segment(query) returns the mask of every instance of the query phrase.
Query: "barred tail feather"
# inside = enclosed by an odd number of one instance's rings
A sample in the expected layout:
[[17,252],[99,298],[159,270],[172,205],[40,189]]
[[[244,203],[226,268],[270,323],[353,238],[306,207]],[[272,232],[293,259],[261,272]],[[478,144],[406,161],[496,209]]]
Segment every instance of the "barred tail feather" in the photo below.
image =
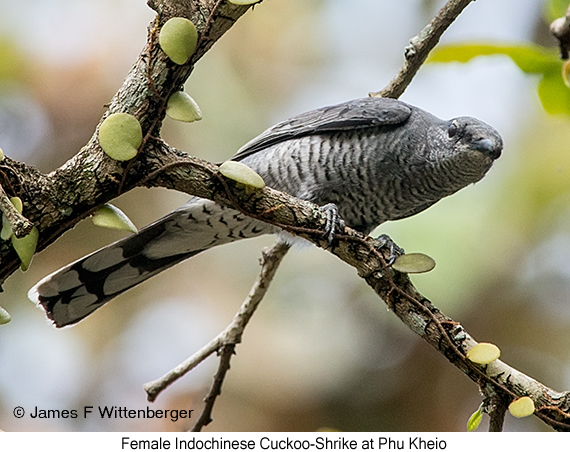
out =
[[219,206],[212,202],[194,197],[188,204],[136,233],[107,246],[64,267],[43,279],[29,291],[28,297],[44,309],[48,318],[58,327],[71,325],[78,322],[115,297],[162,271],[211,247],[245,238],[252,237],[273,231],[272,227],[242,215],[236,211]]

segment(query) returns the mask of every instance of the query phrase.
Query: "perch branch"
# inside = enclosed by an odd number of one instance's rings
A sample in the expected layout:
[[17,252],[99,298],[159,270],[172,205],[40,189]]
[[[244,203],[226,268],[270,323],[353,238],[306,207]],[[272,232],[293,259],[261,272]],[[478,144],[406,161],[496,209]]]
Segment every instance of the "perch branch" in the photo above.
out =
[[445,5],[425,28],[421,30],[419,34],[410,40],[410,44],[405,48],[404,55],[405,61],[399,72],[383,90],[368,94],[372,97],[380,97],[399,98],[410,83],[417,72],[425,61],[429,53],[438,43],[442,35],[468,5],[475,0],[449,0]]
[[205,346],[178,366],[160,378],[143,386],[150,402],[154,401],[159,394],[170,385],[194,368],[212,354],[228,345],[234,345],[240,343],[245,328],[266,292],[281,261],[289,249],[289,245],[279,242],[262,253],[261,264],[261,270],[248,295],[230,324],[224,330]]

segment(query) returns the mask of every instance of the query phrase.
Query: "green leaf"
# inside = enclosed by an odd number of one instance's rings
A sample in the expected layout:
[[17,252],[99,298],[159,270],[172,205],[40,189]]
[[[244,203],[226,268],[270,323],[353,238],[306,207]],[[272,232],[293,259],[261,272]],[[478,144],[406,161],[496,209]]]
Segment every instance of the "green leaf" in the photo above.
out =
[[509,57],[523,72],[531,74],[542,74],[549,72],[560,71],[561,64],[556,50],[548,49],[540,46],[527,44],[521,45],[507,45],[466,43],[464,44],[441,46],[435,49],[430,55],[427,61],[429,63],[438,63],[456,62],[465,63],[479,56],[501,55]]
[[391,267],[402,273],[424,273],[433,270],[436,264],[434,259],[429,256],[422,253],[409,253],[397,257]]
[[490,343],[481,342],[473,347],[467,351],[466,356],[467,359],[475,363],[483,365],[489,364],[499,358],[501,353],[499,348],[495,345]]
[[226,177],[244,185],[252,187],[256,189],[264,189],[265,183],[261,176],[248,166],[240,162],[230,160],[223,163],[219,166],[220,173]]
[[545,20],[549,23],[557,18],[562,17],[566,14],[565,13],[568,8],[569,4],[568,0],[549,0],[545,2],[543,12]]
[[545,74],[538,84],[538,94],[544,109],[550,114],[565,114],[570,115],[570,89],[566,86],[560,72]]
[[136,227],[126,214],[116,207],[110,204],[105,204],[95,211],[92,217],[93,223],[98,226],[114,229],[124,230],[135,233],[138,231]]
[[132,115],[125,113],[112,113],[102,123],[99,129],[99,143],[104,152],[113,159],[119,161],[124,161],[129,160],[135,157],[143,140],[143,135],[141,126],[138,120]]
[[9,240],[13,233],[12,228],[7,216],[4,214],[2,214],[2,227],[0,231],[0,239],[3,240]]
[[482,409],[482,405],[481,405],[478,410],[473,413],[470,417],[467,424],[467,429],[469,432],[474,431],[478,428],[482,420],[483,414]]
[[570,89],[565,85],[563,75],[562,64],[555,50],[535,45],[505,45],[483,44],[463,44],[457,45],[443,46],[433,52],[428,61],[432,63],[439,62],[458,62],[465,63],[479,56],[501,55],[509,57],[524,73],[540,76],[537,89],[539,98],[545,111],[551,114],[565,114],[570,115]]
[[185,122],[193,122],[202,119],[202,115],[199,107],[193,98],[186,93],[179,90],[171,95],[168,100],[166,110],[166,114],[172,119]]
[[514,401],[509,405],[508,409],[511,414],[515,417],[519,418],[526,417],[532,415],[535,411],[535,406],[533,401],[529,396],[524,396]]
[[26,271],[28,269],[31,262],[37,246],[39,235],[38,229],[34,226],[29,234],[21,238],[18,238],[14,235],[11,236],[11,242],[14,249],[20,258],[22,271]]
[[11,321],[11,317],[9,313],[4,309],[1,306],[0,308],[0,325],[8,323]]
[[18,212],[18,213],[22,214],[23,210],[23,205],[22,200],[18,197],[12,197],[13,198],[10,198],[11,203],[12,203]]
[[186,63],[195,50],[197,43],[198,34],[195,25],[189,20],[183,17],[173,17],[166,22],[162,27],[159,34],[159,45],[168,57],[175,63],[181,65]]

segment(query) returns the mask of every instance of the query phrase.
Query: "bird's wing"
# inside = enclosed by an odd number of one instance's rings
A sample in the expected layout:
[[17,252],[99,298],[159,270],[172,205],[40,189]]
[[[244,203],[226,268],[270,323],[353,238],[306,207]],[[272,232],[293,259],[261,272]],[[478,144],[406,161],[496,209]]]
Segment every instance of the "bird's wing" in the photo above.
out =
[[387,125],[399,124],[407,120],[412,111],[410,106],[397,100],[385,98],[362,98],[336,105],[324,107],[301,114],[279,123],[264,132],[243,146],[231,160],[240,160],[247,156],[273,145],[287,140],[320,133]]

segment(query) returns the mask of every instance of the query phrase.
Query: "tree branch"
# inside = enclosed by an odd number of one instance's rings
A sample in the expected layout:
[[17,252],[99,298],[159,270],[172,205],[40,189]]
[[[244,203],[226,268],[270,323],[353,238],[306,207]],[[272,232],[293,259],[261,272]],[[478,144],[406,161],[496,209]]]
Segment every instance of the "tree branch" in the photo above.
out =
[[[192,71],[194,65],[249,7],[236,6],[226,1],[150,0],[149,4],[159,15],[149,26],[147,43],[121,88],[113,98],[107,114],[120,111],[134,114],[142,125],[145,140],[136,159],[127,163],[114,162],[102,152],[98,144],[97,132],[80,152],[61,167],[46,176],[34,168],[6,158],[2,162],[2,168],[7,184],[3,188],[16,187],[7,196],[17,195],[22,198],[27,218],[37,226],[40,232],[39,249],[43,249],[100,205],[137,186],[162,186],[210,199],[282,228],[300,236],[323,248],[329,244],[324,234],[326,219],[319,207],[268,188],[250,192],[221,176],[215,165],[190,156],[166,145],[158,138],[167,100],[172,92],[180,89]],[[491,385],[505,400],[526,395],[533,399],[537,408],[535,415],[558,430],[570,430],[570,398],[568,392],[556,392],[500,361],[482,367],[469,362],[464,355],[476,342],[459,324],[443,314],[416,290],[406,275],[397,272],[386,265],[385,249],[378,252],[379,242],[348,229],[344,234],[339,234],[330,251],[356,270],[406,325],[442,354],[454,365],[479,385]],[[399,97],[444,31],[472,0],[451,0],[411,43],[406,52],[406,61],[397,77],[383,91],[371,95]],[[173,64],[157,46],[156,33],[162,23],[172,16],[186,16],[195,23],[199,34],[198,48],[188,63],[180,66]],[[19,267],[19,260],[9,244],[3,242],[0,246],[0,282],[4,280]],[[221,368],[211,394],[214,401],[230,359]]]
[[469,4],[476,0],[449,0],[445,5],[425,28],[421,30],[419,34],[410,40],[410,44],[406,47],[404,53],[405,61],[399,72],[383,90],[368,94],[372,97],[380,97],[399,98],[411,82],[413,78],[426,59],[430,51],[436,46],[444,32],[456,19],[459,15]]
[[[122,86],[110,102],[108,110],[101,120],[89,142],[73,157],[58,169],[46,175],[34,168],[5,157],[1,167],[7,183],[3,184],[8,196],[18,196],[22,199],[27,219],[38,227],[40,237],[36,251],[41,251],[99,206],[134,188],[140,180],[139,174],[148,174],[161,168],[162,155],[154,156],[152,151],[159,148],[153,144],[159,136],[167,100],[172,93],[181,89],[197,62],[211,47],[251,6],[238,6],[226,1],[150,0],[148,5],[159,13],[155,20],[149,24],[147,43],[126,78]],[[133,114],[141,124],[145,140],[136,159],[127,163],[114,161],[103,153],[98,144],[98,127],[109,113],[126,112]],[[199,36],[196,50],[188,62],[183,65],[174,64],[162,51],[158,45],[157,32],[160,25],[173,16],[188,17],[196,26]],[[9,242],[0,242],[0,285],[19,267],[19,260]]]
[[561,58],[565,60],[569,58],[570,46],[570,6],[569,6],[564,17],[558,18],[553,21],[550,25],[550,31],[553,36],[558,40],[560,50],[560,54]]
[[244,330],[265,294],[275,274],[279,265],[291,246],[281,242],[279,242],[263,252],[261,260],[261,270],[248,295],[232,321],[223,331],[205,346],[185,361],[159,379],[144,385],[149,401],[153,402],[160,393],[170,385],[190,371],[212,354],[227,345],[235,345],[240,343]]
[[489,390],[492,394],[488,399],[488,403],[486,407],[486,411],[489,415],[490,419],[489,424],[489,432],[501,432],[503,429],[504,420],[505,416],[508,406],[508,400],[505,400],[505,397],[500,394],[496,393],[494,388],[490,386]]

